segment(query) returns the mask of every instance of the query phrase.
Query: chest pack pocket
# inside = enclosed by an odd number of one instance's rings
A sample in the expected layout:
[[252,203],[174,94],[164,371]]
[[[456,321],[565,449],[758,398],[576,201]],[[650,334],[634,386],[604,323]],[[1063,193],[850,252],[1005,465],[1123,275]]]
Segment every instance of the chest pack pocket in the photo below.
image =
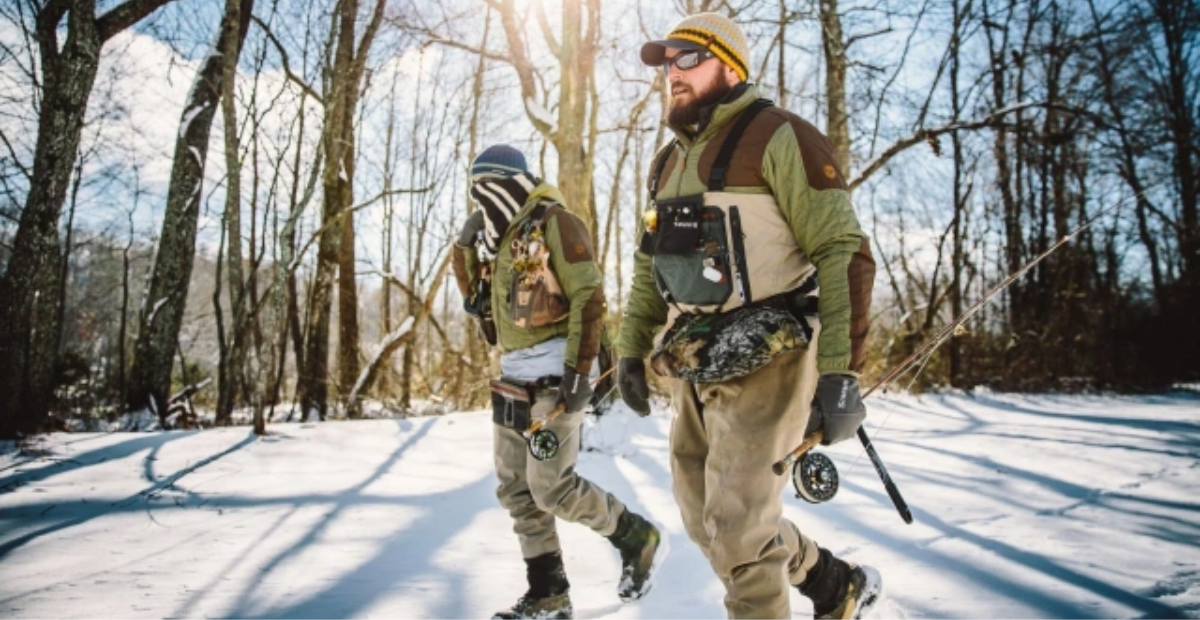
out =
[[659,201],[656,206],[658,220],[655,230],[644,235],[642,250],[653,256],[656,276],[660,290],[667,292],[673,302],[697,305],[722,305],[733,292],[730,247],[723,209],[704,205],[703,194]]

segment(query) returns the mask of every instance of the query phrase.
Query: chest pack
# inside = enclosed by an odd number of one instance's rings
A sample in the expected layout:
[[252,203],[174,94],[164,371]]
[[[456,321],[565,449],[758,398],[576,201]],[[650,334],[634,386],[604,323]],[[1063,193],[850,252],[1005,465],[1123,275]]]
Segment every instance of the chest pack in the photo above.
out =
[[773,196],[769,193],[733,193],[725,191],[727,176],[734,152],[744,132],[758,114],[772,105],[769,100],[759,99],[749,105],[739,116],[721,145],[707,180],[707,189],[704,193],[659,200],[657,194],[666,163],[676,145],[666,149],[655,163],[649,186],[651,209],[647,214],[639,249],[651,256],[657,288],[665,300],[681,313],[710,314],[725,312],[798,289],[814,274],[816,268],[800,249]]
[[517,328],[536,328],[556,323],[567,318],[570,312],[570,305],[556,275],[549,265],[550,251],[545,238],[545,228],[548,211],[563,208],[556,203],[538,203],[520,225],[510,244],[512,277],[508,294],[510,316]]

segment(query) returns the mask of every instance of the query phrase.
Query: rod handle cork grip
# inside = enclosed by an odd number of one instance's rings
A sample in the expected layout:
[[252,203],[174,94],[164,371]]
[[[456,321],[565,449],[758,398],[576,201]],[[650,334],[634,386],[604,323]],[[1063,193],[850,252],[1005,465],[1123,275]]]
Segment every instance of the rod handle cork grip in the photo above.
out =
[[788,470],[802,455],[810,450],[822,441],[824,436],[822,430],[818,430],[805,437],[802,443],[785,457],[779,461],[772,465],[772,470],[777,475],[784,475]]
[[[566,402],[559,402],[552,411],[548,413],[545,419],[535,420],[524,434],[526,437],[530,437],[535,433],[540,430],[548,423],[554,420],[566,411]],[[613,366],[608,370],[598,376],[595,380],[590,383],[590,388],[595,388],[603,379],[607,377],[615,371],[617,367]]]
[[542,429],[545,425],[558,417],[565,412],[566,407],[565,403],[559,402],[552,411],[548,413],[544,419],[535,420],[524,434],[528,437]]

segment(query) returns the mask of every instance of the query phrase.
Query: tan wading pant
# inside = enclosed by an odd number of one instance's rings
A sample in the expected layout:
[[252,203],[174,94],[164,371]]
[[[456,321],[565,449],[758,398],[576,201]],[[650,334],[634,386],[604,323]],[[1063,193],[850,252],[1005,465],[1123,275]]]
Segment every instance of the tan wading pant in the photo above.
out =
[[[537,461],[529,452],[527,443],[519,431],[494,425],[494,456],[496,473],[500,483],[496,492],[501,505],[508,510],[514,521],[514,531],[518,537],[524,558],[529,559],[560,549],[555,524],[555,517],[587,526],[603,536],[609,536],[615,532],[620,514],[626,508],[617,498],[577,474],[575,468],[579,451],[581,428],[585,414],[579,412],[559,417],[544,427],[554,432],[561,442],[556,457],[545,461]],[[554,403],[555,392],[538,393],[533,410],[534,419],[544,418]]]
[[693,384],[679,380],[671,381],[671,397],[675,413],[670,440],[673,489],[688,536],[698,544],[726,588],[725,604],[729,618],[790,618],[789,585],[799,585],[819,558],[815,542],[802,535],[794,523],[782,518],[781,492],[791,475],[777,476],[770,467],[801,442],[816,384],[816,346],[781,354],[765,366],[747,376],[719,384]]

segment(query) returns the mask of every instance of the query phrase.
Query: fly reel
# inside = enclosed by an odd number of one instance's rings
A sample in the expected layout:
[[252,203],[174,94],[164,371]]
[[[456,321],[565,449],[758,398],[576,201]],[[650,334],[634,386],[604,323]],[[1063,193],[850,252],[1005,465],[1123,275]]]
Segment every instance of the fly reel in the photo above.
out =
[[560,445],[559,439],[555,433],[547,429],[540,429],[533,432],[528,439],[528,447],[531,454],[535,460],[542,461],[552,459],[557,455]]
[[792,481],[797,493],[796,497],[815,504],[828,501],[836,495],[839,487],[839,476],[836,468],[832,460],[823,454],[809,451],[802,456],[794,463],[792,470]]

